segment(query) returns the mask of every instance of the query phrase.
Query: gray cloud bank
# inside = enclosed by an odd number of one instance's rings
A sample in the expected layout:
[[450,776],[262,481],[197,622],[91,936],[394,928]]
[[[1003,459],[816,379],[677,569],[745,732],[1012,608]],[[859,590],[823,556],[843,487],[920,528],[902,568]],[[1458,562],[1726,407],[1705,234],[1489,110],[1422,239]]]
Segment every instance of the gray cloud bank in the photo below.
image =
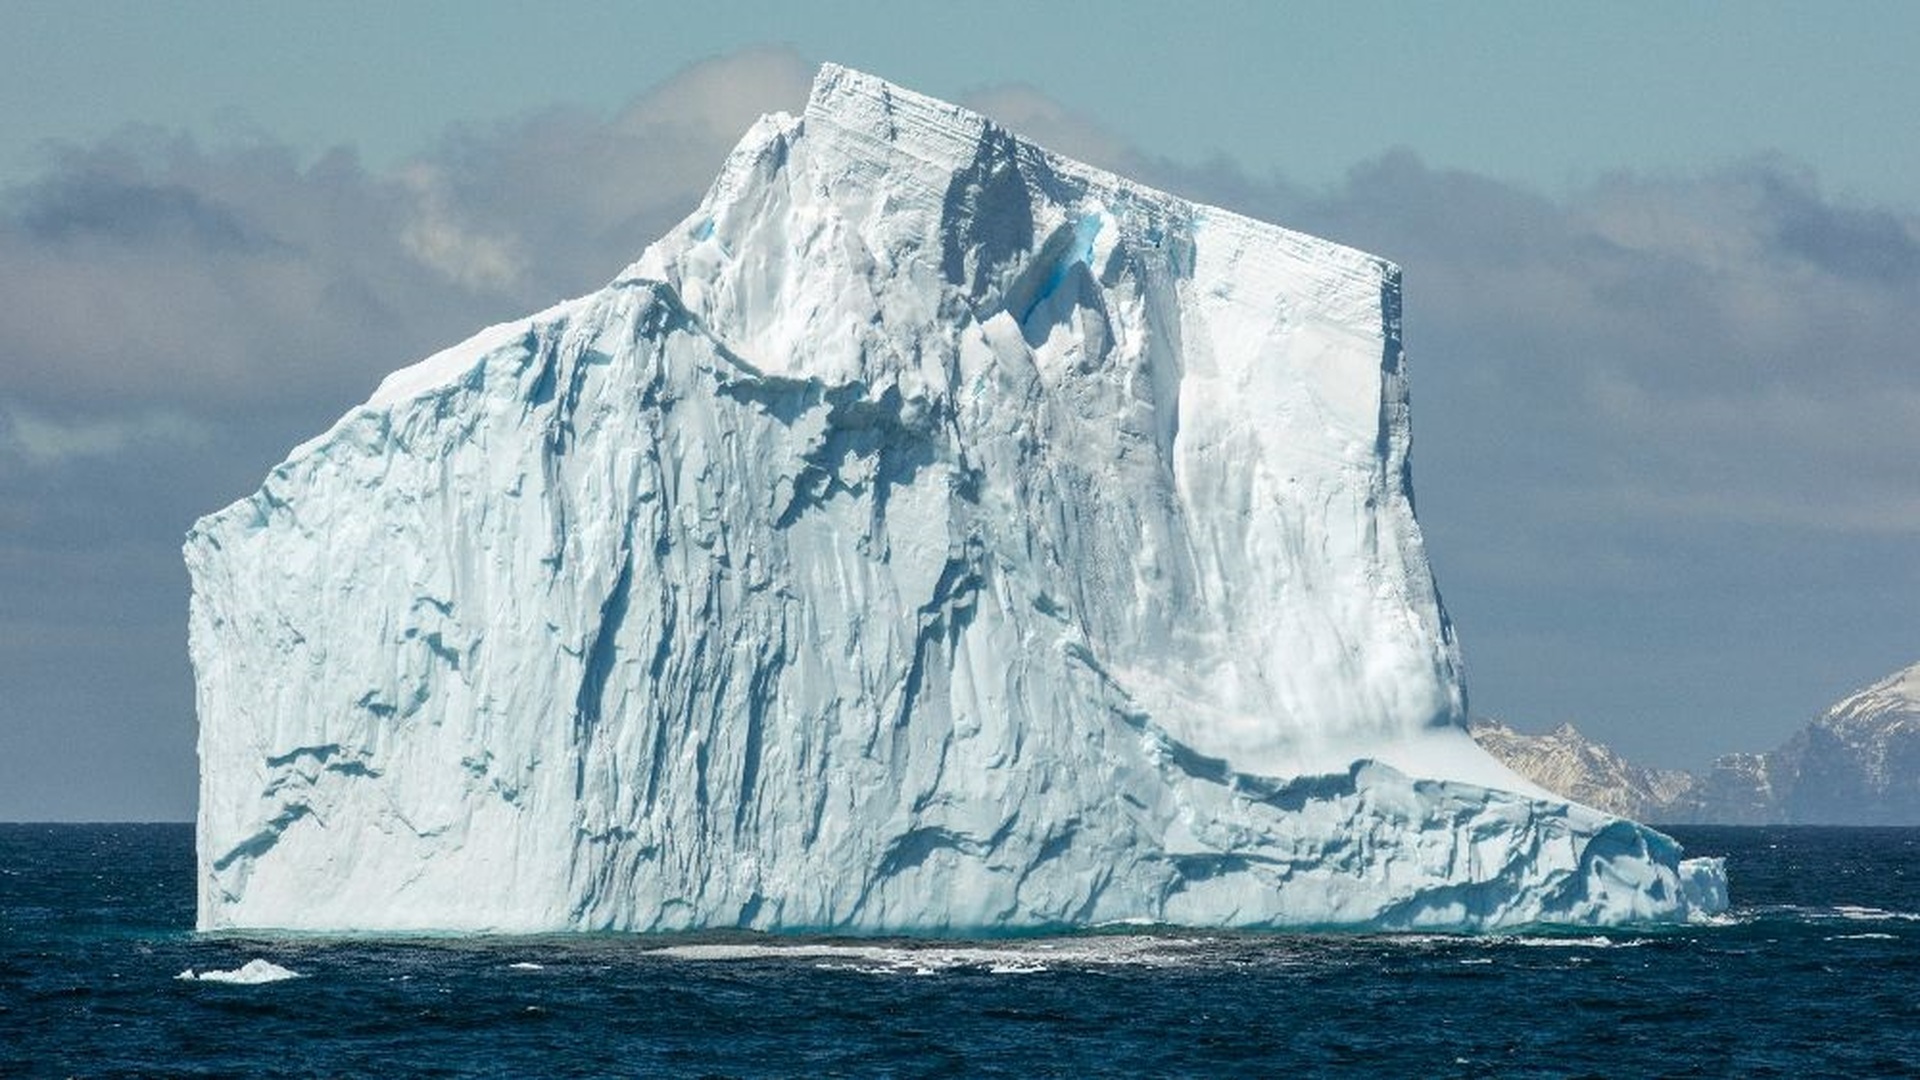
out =
[[[1421,510],[1443,587],[1460,625],[1479,704],[1522,722],[1567,718],[1643,757],[1685,764],[1726,749],[1768,746],[1835,695],[1920,655],[1912,615],[1920,596],[1920,376],[1907,325],[1920,304],[1920,222],[1910,210],[1857,206],[1826,197],[1808,167],[1762,157],[1701,178],[1615,177],[1556,198],[1388,151],[1325,191],[1247,175],[1225,162],[1195,167],[1154,158],[1028,87],[982,89],[972,103],[1045,144],[1186,194],[1376,251],[1406,267]],[[185,581],[177,541],[194,518],[249,492],[285,451],[364,398],[383,374],[492,323],[598,287],[694,205],[730,145],[758,113],[801,104],[812,66],[786,51],[752,51],[692,67],[610,117],[562,106],[492,126],[455,129],[404,167],[376,175],[343,148],[309,161],[272,142],[211,147],[148,129],[56,152],[40,179],[0,196],[0,680],[0,817],[186,817],[192,812],[192,695],[184,648]]]

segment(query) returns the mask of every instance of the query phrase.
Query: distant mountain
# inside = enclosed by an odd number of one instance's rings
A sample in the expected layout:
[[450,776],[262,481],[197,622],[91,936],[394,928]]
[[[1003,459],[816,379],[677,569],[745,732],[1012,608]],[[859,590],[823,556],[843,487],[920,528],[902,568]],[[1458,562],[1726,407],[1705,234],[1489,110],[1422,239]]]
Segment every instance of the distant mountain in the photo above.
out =
[[1920,824],[1920,662],[1843,699],[1780,746],[1766,753],[1735,753],[1722,756],[1704,773],[1651,769],[1629,761],[1565,723],[1545,734],[1525,734],[1495,720],[1475,720],[1471,731],[1480,744],[1520,774],[1575,801],[1636,820],[1669,823],[1899,825]]
[[1671,821],[1671,807],[1683,803],[1700,781],[1686,771],[1653,769],[1634,764],[1607,746],[1590,740],[1569,722],[1543,734],[1524,734],[1494,719],[1478,718],[1471,722],[1470,732],[1480,745],[1526,778],[1582,804],[1638,821]]
[[1716,759],[1704,774],[1695,774],[1697,785],[1686,800],[1670,809],[1660,820],[1741,825],[1779,823],[1787,821],[1775,779],[1776,751],[1768,753],[1731,753]]
[[1761,776],[1775,790],[1786,821],[1798,823],[1920,824],[1920,666],[1919,662],[1848,697],[1769,755]]

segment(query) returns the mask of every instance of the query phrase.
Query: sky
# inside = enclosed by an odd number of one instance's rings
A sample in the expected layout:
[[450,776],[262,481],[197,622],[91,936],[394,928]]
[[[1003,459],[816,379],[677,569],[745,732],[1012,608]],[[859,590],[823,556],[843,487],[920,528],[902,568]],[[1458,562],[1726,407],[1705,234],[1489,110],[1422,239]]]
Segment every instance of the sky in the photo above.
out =
[[1567,720],[1647,764],[1696,767],[1722,752],[1771,748],[1842,695],[1920,658],[1920,371],[1908,327],[1920,304],[1919,6],[1907,4],[1206,4],[910,5],[713,3],[675,7],[628,4],[16,4],[0,49],[0,820],[185,820],[194,813],[196,736],[180,540],[196,518],[250,493],[285,453],[367,396],[383,374],[491,324],[599,287],[695,203],[728,147],[760,112],[799,108],[813,67],[831,59],[978,109],[1044,144],[1165,188],[1377,252],[1404,266],[1418,508],[1437,578],[1463,645],[1473,711],[1536,730]]

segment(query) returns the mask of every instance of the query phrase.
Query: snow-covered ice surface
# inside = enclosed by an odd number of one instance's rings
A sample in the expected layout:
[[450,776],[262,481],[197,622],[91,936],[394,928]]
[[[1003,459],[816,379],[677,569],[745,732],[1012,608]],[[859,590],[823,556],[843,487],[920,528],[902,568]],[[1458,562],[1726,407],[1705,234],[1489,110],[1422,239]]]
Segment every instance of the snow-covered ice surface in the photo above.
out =
[[1413,519],[1398,270],[1375,257],[1148,189],[1035,148],[973,113],[828,65],[801,117],[767,116],[746,133],[700,208],[602,291],[491,330],[386,379],[369,403],[294,451],[256,494],[198,522],[186,544],[200,722],[199,925],[346,930],[756,929],[967,934],[1113,923],[1462,929],[1685,918],[1725,906],[1724,877],[1658,833],[1551,796],[1496,764],[1466,736],[1459,662]]

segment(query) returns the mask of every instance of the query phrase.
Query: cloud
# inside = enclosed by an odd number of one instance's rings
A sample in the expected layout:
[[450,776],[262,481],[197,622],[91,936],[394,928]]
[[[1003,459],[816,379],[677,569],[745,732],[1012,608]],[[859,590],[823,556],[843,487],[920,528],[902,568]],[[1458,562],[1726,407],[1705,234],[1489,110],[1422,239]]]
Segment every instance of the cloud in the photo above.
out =
[[606,118],[572,107],[556,107],[499,124],[456,127],[414,169],[430,169],[448,210],[464,222],[485,222],[490,235],[523,258],[523,286],[516,295],[529,310],[599,286],[636,258],[645,246],[694,209],[728,152],[757,117],[771,111],[798,112],[804,105],[814,66],[789,50],[760,48],[695,64]]
[[402,246],[420,262],[446,276],[450,281],[474,291],[501,290],[516,284],[524,275],[524,268],[514,249],[518,246],[504,237],[485,234],[459,221],[450,205],[443,171],[425,163],[416,163],[400,173],[401,183],[415,196],[415,211],[399,235]]
[[410,206],[399,183],[368,176],[344,150],[304,166],[285,148],[257,144],[205,150],[190,140],[134,129],[92,148],[69,148],[40,183],[8,193],[0,226],[0,289],[11,301],[0,312],[1,400],[29,410],[103,419],[163,408],[184,416],[218,419],[303,397],[341,403],[343,383],[365,381],[425,344],[419,319],[443,320],[465,297],[415,261],[398,242]]
[[1837,206],[1822,199],[1810,171],[1782,163],[1773,168],[1749,170],[1748,179],[1765,205],[1762,217],[1773,224],[1772,240],[1779,251],[1802,258],[1810,265],[1835,277],[1894,285],[1911,285],[1920,275],[1920,241],[1912,220],[1879,208]]
[[150,244],[164,237],[207,251],[243,250],[259,243],[227,209],[210,203],[199,193],[182,185],[129,182],[106,171],[83,169],[59,182],[44,183],[28,190],[19,219],[20,228],[31,238],[42,243],[70,242],[81,237]]
[[78,457],[107,457],[141,445],[205,441],[208,433],[202,424],[174,413],[154,412],[123,419],[92,419],[64,422],[15,407],[0,411],[0,445],[36,464]]
[[[561,106],[496,125],[458,128],[390,175],[368,173],[344,147],[309,163],[269,140],[205,147],[186,136],[132,128],[97,145],[64,147],[45,176],[0,200],[0,341],[0,403],[28,415],[61,416],[72,433],[135,429],[155,410],[203,425],[230,427],[288,409],[319,425],[368,393],[382,374],[496,321],[598,287],[694,205],[731,145],[761,111],[801,106],[812,67],[790,51],[763,49],[696,64],[608,117]],[[18,437],[11,448],[31,464],[52,464],[63,455],[26,454]],[[289,445],[300,432],[257,430],[261,441]],[[98,439],[88,445],[130,448],[137,440]]]
[[[1193,164],[1159,158],[1027,85],[978,88],[968,101],[1045,145],[1197,198],[1376,251],[1405,267],[1421,514],[1479,680],[1516,715],[1571,696],[1680,728],[1653,698],[1738,650],[1778,656],[1742,700],[1757,701],[1811,661],[1788,645],[1807,636],[1764,598],[1791,592],[1798,617],[1823,627],[1827,653],[1872,654],[1871,634],[1892,640],[1919,598],[1909,548],[1919,531],[1920,375],[1908,329],[1920,302],[1920,226],[1910,208],[1860,205],[1826,195],[1809,167],[1769,157],[1694,177],[1618,175],[1554,196],[1388,150],[1324,189],[1246,173],[1225,159]],[[368,171],[348,147],[307,159],[267,138],[213,145],[146,128],[62,150],[39,179],[0,196],[0,580],[14,642],[57,622],[68,639],[150,651],[135,664],[156,707],[191,712],[178,626],[185,593],[176,540],[193,518],[249,491],[279,456],[365,397],[384,374],[489,324],[598,287],[693,207],[732,144],[762,111],[800,109],[813,66],[789,50],[756,50],[696,64],[609,115],[564,105],[496,123],[455,128],[395,171]],[[75,650],[3,646],[0,681],[45,704],[69,686],[113,679]],[[1871,584],[1840,565],[1875,566]],[[120,565],[109,596],[98,574]],[[1848,669],[1843,684],[1878,674]]]
[[1916,219],[1890,210],[1848,206],[1825,199],[1804,171],[1761,160],[1691,180],[1615,177],[1556,201],[1485,178],[1428,169],[1406,154],[1391,154],[1357,169],[1342,188],[1290,203],[1293,221],[1398,258],[1406,268],[1408,337],[1415,363],[1416,415],[1425,452],[1442,443],[1444,486],[1461,486],[1484,509],[1497,498],[1551,514],[1554,506],[1578,505],[1581,519],[1637,529],[1665,522],[1681,507],[1707,508],[1724,524],[1840,531],[1920,528],[1908,512],[1914,485],[1905,462],[1920,454],[1920,428],[1913,411],[1920,383],[1905,318],[1920,300],[1920,275],[1905,273]]

